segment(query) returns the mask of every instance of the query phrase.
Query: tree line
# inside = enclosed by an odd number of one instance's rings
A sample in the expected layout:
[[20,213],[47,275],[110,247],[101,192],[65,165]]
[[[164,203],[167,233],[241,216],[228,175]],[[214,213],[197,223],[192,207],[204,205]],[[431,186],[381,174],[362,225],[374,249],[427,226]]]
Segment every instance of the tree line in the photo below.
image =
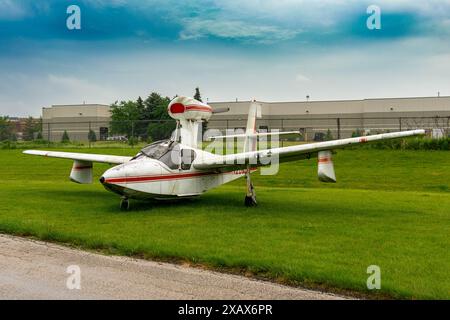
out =
[[[111,109],[111,118],[109,131],[110,135],[119,135],[126,136],[130,143],[138,140],[147,141],[155,141],[168,138],[176,127],[176,122],[167,114],[167,107],[172,99],[153,91],[145,100],[139,96],[137,100],[117,101],[110,105]],[[23,125],[21,138],[25,141],[39,140],[43,140],[42,133],[42,118],[36,119],[28,116]],[[6,116],[0,116],[0,141],[18,141],[15,122]],[[88,134],[89,141],[93,142],[97,140],[96,133],[91,129]],[[202,102],[202,99],[198,86],[195,90],[194,98]],[[61,142],[69,142],[70,138],[68,132],[64,131]]]
[[[23,125],[22,136],[22,140],[26,141],[30,141],[38,139],[42,139],[42,118],[36,119],[29,116],[25,121]],[[16,127],[15,122],[11,120],[8,116],[0,116],[0,141],[17,141],[18,139]]]
[[[139,96],[136,101],[132,100],[116,102],[111,105],[111,115],[110,132],[114,135],[124,135],[129,139],[139,139],[147,141],[155,141],[168,138],[176,127],[176,121],[169,116],[167,111],[167,107],[171,100],[168,96],[163,96],[156,92],[153,92],[144,100]],[[195,90],[194,98],[202,102],[202,99],[198,86]]]

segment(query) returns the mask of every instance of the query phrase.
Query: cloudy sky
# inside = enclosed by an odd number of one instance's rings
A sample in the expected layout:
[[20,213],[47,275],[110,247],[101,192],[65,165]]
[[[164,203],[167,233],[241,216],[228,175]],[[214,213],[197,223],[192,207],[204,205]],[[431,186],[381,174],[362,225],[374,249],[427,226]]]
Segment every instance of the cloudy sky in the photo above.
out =
[[[384,0],[376,1],[354,0],[190,0],[186,1],[176,0],[42,0],[0,0],[0,114],[13,116],[40,115],[41,107],[53,104],[78,103],[110,103],[116,100],[131,99],[156,91],[166,95],[192,95],[195,87],[199,86],[205,99],[212,101],[245,100],[254,98],[264,101],[281,101],[304,100],[306,95],[310,95],[312,100],[415,96],[450,95],[450,0]],[[66,25],[68,5],[77,4],[81,10],[81,30],[69,30]],[[369,30],[366,25],[368,6],[373,4],[381,7],[381,30]]]

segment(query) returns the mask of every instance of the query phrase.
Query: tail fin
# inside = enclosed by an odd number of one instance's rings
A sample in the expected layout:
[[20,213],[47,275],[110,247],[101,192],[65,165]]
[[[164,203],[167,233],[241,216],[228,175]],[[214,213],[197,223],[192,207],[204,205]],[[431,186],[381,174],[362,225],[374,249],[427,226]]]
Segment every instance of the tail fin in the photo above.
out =
[[244,152],[256,151],[257,143],[257,137],[253,134],[256,133],[256,118],[261,118],[261,105],[259,104],[255,101],[253,101],[250,105],[249,110],[246,131],[246,136],[244,146]]

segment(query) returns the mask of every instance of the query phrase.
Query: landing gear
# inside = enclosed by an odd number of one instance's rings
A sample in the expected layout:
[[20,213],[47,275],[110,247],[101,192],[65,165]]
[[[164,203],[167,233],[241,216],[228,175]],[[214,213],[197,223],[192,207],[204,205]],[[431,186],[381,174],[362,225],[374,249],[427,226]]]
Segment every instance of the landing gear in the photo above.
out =
[[245,206],[248,207],[252,207],[257,205],[256,196],[255,190],[252,181],[251,183],[250,171],[250,167],[248,167],[247,170],[246,175],[247,189],[247,193],[245,199]]
[[126,211],[129,210],[130,206],[128,198],[125,197],[121,199],[120,204],[120,208],[122,211]]

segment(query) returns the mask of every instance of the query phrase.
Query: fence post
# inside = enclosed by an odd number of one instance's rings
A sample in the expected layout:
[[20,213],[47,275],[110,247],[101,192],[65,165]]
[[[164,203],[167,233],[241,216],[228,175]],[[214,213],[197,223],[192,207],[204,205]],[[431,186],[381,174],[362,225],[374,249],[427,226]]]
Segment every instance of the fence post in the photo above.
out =
[[89,129],[88,134],[89,148],[91,148],[91,121],[89,121]]
[[131,135],[131,139],[133,139],[131,142],[132,142],[130,145],[132,148],[134,143],[134,124],[135,124],[133,120],[131,120],[131,125],[132,129],[131,127],[132,130]]
[[340,118],[337,118],[337,139],[341,139],[341,125]]
[[48,132],[47,136],[48,146],[50,146],[50,122],[48,122],[47,125],[48,129],[47,127]]
[[399,131],[402,131],[402,117],[399,117]]
[[[281,132],[285,131],[284,130],[284,119],[281,119]],[[281,143],[281,147],[284,147],[284,142],[283,137],[282,139],[280,135]]]

